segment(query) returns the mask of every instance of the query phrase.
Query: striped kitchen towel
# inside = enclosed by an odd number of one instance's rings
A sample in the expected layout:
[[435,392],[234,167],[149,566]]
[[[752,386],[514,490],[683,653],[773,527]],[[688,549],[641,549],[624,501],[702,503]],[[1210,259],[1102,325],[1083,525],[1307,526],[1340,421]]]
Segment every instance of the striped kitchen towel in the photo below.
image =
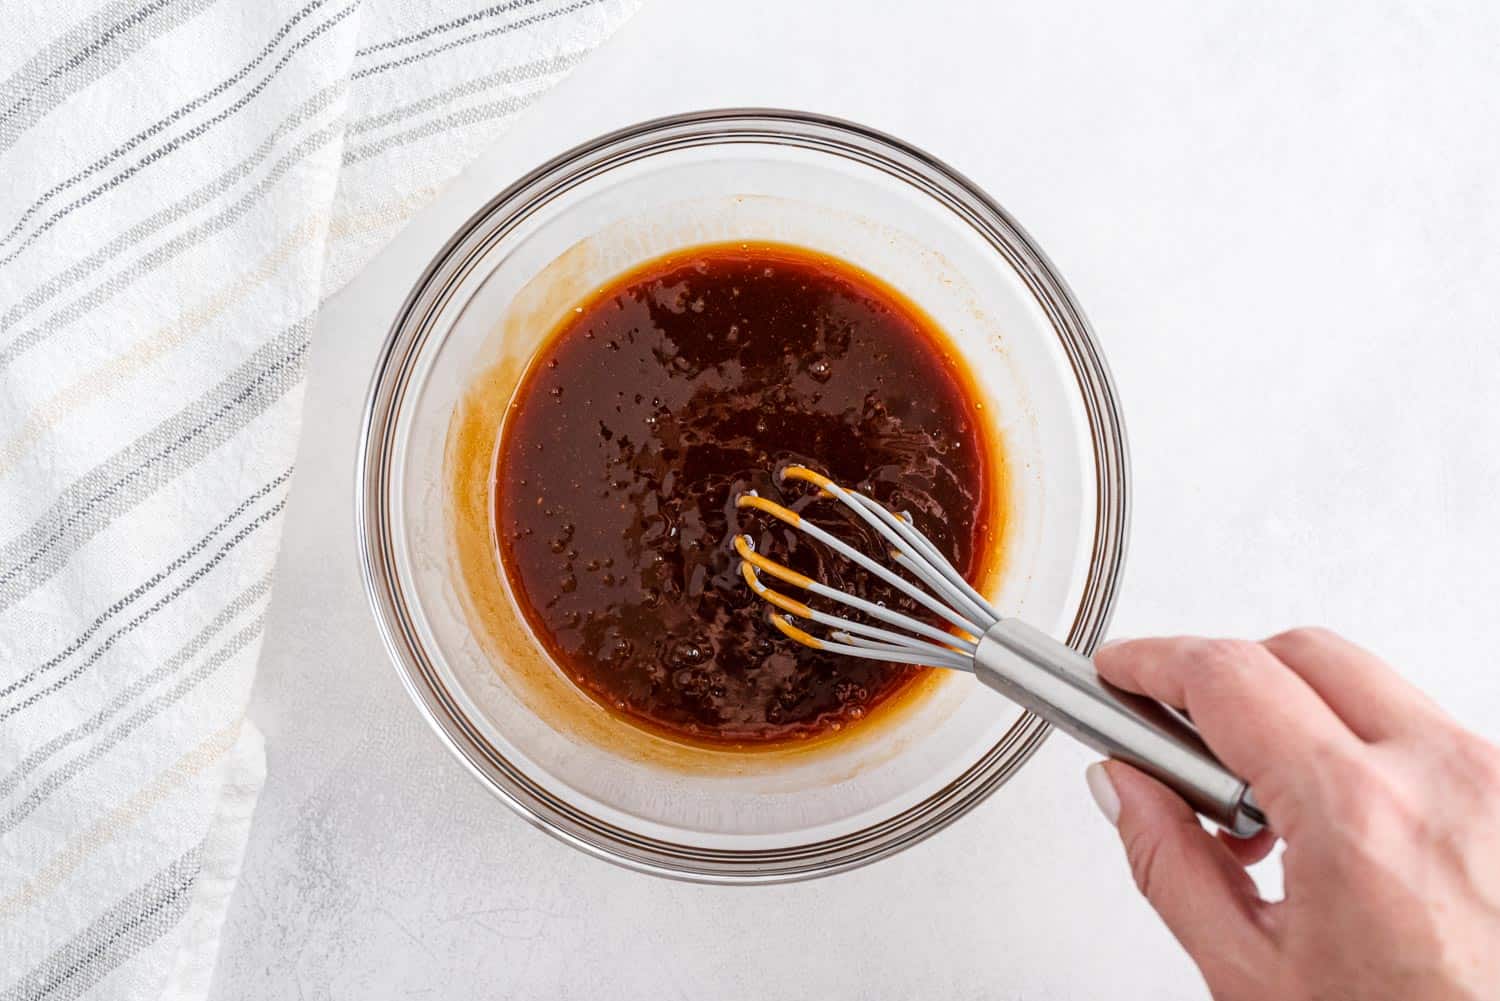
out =
[[0,30],[0,873],[0,1000],[203,996],[264,766],[258,734],[244,719],[294,456],[305,357],[319,301],[341,286],[445,181],[629,14],[639,0],[517,0],[482,5],[438,0],[90,0],[12,5]]

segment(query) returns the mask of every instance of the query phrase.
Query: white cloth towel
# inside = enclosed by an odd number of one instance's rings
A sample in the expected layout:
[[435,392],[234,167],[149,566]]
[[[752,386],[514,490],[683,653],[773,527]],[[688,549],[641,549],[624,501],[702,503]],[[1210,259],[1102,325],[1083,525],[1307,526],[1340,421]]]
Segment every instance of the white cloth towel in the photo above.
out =
[[264,769],[259,735],[244,720],[295,448],[305,351],[319,301],[341,286],[441,184],[631,13],[638,0],[517,0],[487,4],[422,0],[89,0],[76,4],[24,4],[6,13],[0,36],[0,547],[0,999],[203,997]]

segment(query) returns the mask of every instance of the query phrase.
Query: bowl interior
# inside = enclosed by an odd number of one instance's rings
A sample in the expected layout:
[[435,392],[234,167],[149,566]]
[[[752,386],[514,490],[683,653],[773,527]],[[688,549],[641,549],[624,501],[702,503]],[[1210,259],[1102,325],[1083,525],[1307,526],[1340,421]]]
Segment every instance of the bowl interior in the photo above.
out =
[[[842,258],[883,279],[925,309],[961,351],[983,397],[983,414],[1004,443],[1006,524],[1001,569],[988,591],[1001,610],[1087,647],[1102,627],[1119,552],[1099,552],[1121,512],[1100,501],[1124,485],[1103,481],[1098,404],[1080,377],[1078,330],[1060,330],[1057,297],[1072,305],[1017,231],[1015,254],[944,189],[962,182],[908,172],[899,152],[825,136],[725,135],[722,126],[668,142],[603,145],[528,180],[490,206],[454,241],[419,287],[393,336],[394,351],[373,392],[370,440],[379,453],[378,475],[364,469],[367,543],[375,543],[388,600],[375,600],[399,663],[438,728],[485,781],[531,816],[595,851],[681,873],[733,878],[832,869],[857,856],[873,833],[899,825],[907,838],[967,806],[1028,755],[1045,728],[963,674],[943,675],[924,696],[842,739],[800,754],[686,751],[616,720],[562,680],[527,631],[498,569],[491,566],[493,590],[476,600],[472,574],[461,569],[462,512],[448,487],[464,433],[481,439],[500,414],[476,414],[464,404],[478,378],[514,386],[532,353],[574,303],[615,275],[644,261],[690,245],[744,240],[791,243]],[[498,632],[480,622],[497,609],[512,620]],[[1107,377],[1089,372],[1108,395]]]

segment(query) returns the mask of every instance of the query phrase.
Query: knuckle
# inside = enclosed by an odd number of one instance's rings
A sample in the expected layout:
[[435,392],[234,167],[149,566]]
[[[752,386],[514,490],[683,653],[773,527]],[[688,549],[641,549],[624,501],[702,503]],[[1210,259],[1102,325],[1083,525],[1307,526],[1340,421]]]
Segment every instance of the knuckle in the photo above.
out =
[[1252,641],[1236,638],[1210,638],[1202,641],[1199,650],[1199,658],[1204,664],[1219,668],[1237,668],[1251,661],[1260,649],[1260,645]]
[[1301,648],[1325,646],[1342,638],[1335,632],[1323,626],[1299,626],[1276,634],[1268,642],[1275,645]]
[[1349,741],[1326,736],[1315,741],[1305,750],[1305,759],[1311,768],[1331,782],[1343,786],[1361,787],[1380,781],[1379,770],[1368,754],[1363,754],[1359,745]]
[[1314,780],[1317,798],[1321,801],[1321,811],[1332,817],[1341,818],[1353,827],[1367,827],[1389,796],[1388,785],[1374,767],[1347,748],[1331,742],[1311,747],[1304,756],[1304,767]]
[[1346,762],[1329,768],[1324,774],[1325,788],[1324,806],[1330,818],[1336,820],[1344,849],[1353,849],[1358,856],[1396,851],[1403,845],[1411,845],[1422,842],[1428,834],[1429,824],[1420,791],[1383,770],[1366,764]]
[[1254,642],[1249,639],[1205,639],[1199,647],[1199,663],[1206,669],[1223,674],[1240,674],[1250,667],[1262,649],[1259,642]]
[[1467,747],[1466,760],[1477,776],[1500,792],[1500,749],[1479,740],[1470,740]]
[[1385,788],[1380,783],[1371,782],[1340,787],[1340,792],[1335,794],[1332,804],[1332,816],[1340,819],[1341,825],[1351,840],[1363,845],[1372,845],[1384,840],[1383,836],[1391,823],[1390,799]]
[[1126,838],[1125,849],[1130,871],[1140,893],[1149,900],[1155,900],[1155,895],[1160,889],[1162,878],[1161,867],[1164,856],[1161,839],[1153,834],[1137,832]]
[[1214,689],[1237,689],[1247,684],[1254,673],[1257,659],[1264,652],[1258,643],[1239,639],[1210,639],[1203,641],[1196,656],[1199,684]]
[[1500,804],[1500,750],[1482,741],[1471,738],[1464,740],[1454,757],[1462,785],[1486,802]]

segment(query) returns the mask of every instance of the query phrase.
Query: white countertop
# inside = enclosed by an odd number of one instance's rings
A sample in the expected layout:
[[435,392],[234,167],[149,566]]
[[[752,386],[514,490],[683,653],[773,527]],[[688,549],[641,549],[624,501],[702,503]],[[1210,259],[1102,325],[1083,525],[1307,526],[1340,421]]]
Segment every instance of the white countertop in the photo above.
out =
[[1467,723],[1500,739],[1500,614],[1496,614],[1500,461],[1500,9],[1484,0],[1443,5],[1274,3],[1039,4],[648,0],[644,10],[456,183],[324,311],[313,345],[303,438],[252,716],[268,738],[269,773],[215,979],[217,999],[454,997],[621,998],[1203,998],[1197,974],[1132,888],[1115,839],[1088,799],[1080,773],[1090,754],[1054,737],[1018,777],[963,821],[913,850],[860,871],[808,884],[758,889],[695,887],[634,874],[582,856],[516,818],[451,761],[403,693],[369,616],[356,569],[351,508],[355,438],[369,372],[398,301],[457,222],[523,170],[591,135],[644,118],[699,107],[752,104],[803,108],[855,119],[917,143],[967,173],[1011,211],[1051,255],[1090,315],[1120,386],[1133,450],[1135,515],[1128,566],[1113,635],[1187,631],[1258,636],[1293,623],[1326,622],[1385,654]]

